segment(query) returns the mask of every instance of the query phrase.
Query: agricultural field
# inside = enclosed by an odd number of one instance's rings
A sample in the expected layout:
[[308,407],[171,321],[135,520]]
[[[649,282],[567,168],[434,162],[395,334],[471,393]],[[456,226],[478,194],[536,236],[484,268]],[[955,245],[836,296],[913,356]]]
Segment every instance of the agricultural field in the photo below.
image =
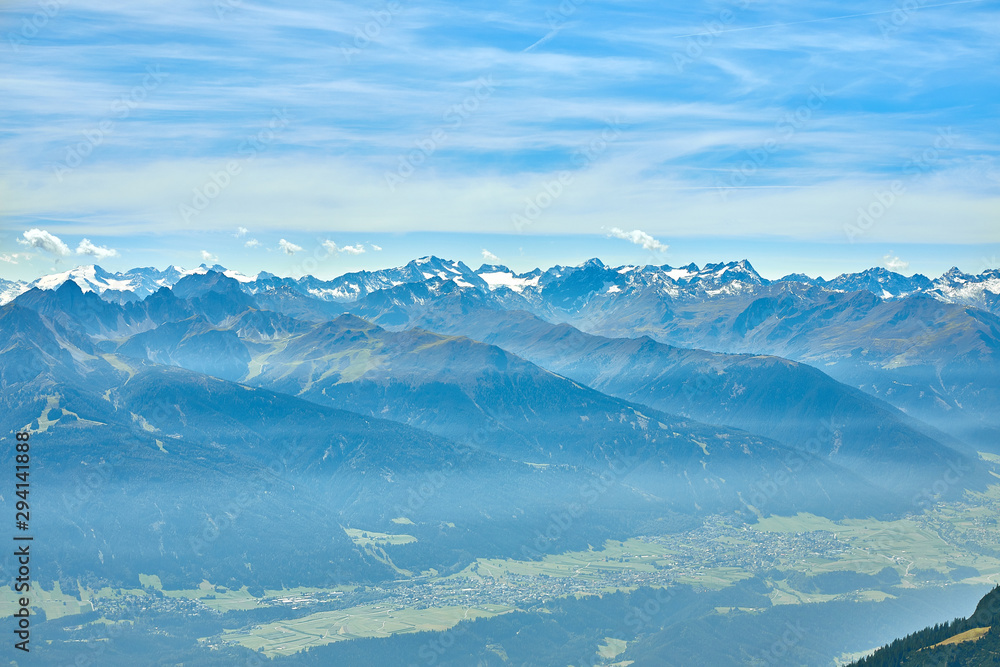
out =
[[[312,605],[327,604],[326,609],[303,617],[225,633],[220,639],[271,654],[289,654],[307,647],[358,637],[381,637],[400,633],[447,629],[462,620],[526,608],[553,598],[680,584],[719,590],[756,575],[766,582],[773,605],[819,603],[833,600],[880,601],[892,596],[893,586],[870,585],[833,595],[802,584],[807,578],[849,572],[871,577],[890,567],[900,575],[894,586],[909,588],[946,585],[955,582],[992,585],[1000,575],[1000,530],[995,519],[1000,512],[1000,485],[960,503],[943,504],[923,513],[894,521],[862,520],[836,521],[808,514],[760,519],[749,525],[724,517],[709,517],[700,528],[680,534],[641,536],[625,540],[612,540],[586,550],[547,555],[537,560],[479,559],[456,574],[440,578],[435,571],[417,579],[401,570],[401,581],[368,588],[361,599],[344,598],[344,609],[328,610],[339,596],[355,593],[354,587],[265,590],[262,598],[251,595],[246,588],[230,589],[205,581],[190,590],[164,590],[157,575],[139,575],[138,588],[81,590],[79,600],[63,593],[57,583],[52,591],[34,590],[32,603],[52,619],[96,610],[103,613],[131,600],[150,599],[150,588],[162,596],[157,604],[179,612],[194,603],[220,613],[266,606],[301,610]],[[385,548],[415,543],[415,537],[402,533],[408,521],[399,519],[400,535],[345,527],[352,541],[371,555],[388,559]],[[0,615],[14,612],[17,597],[9,586],[0,588]],[[610,643],[605,650],[609,653],[621,647]]]
[[537,561],[527,561],[508,559],[480,559],[461,572],[448,578],[482,578],[486,576],[498,578],[508,575],[561,577],[578,577],[586,579],[594,579],[607,572],[635,571],[654,572],[657,565],[669,565],[670,554],[661,547],[643,542],[637,539],[631,539],[623,542],[608,541],[601,550],[591,550],[548,555]]
[[364,547],[373,546],[396,546],[414,543],[418,540],[414,536],[403,534],[391,534],[348,528],[344,528],[345,532],[356,545]]
[[[55,582],[52,590],[46,591],[39,586],[33,586],[29,597],[33,608],[43,610],[47,619],[52,620],[73,615],[92,611],[91,603],[85,598],[81,600],[63,593],[58,582]],[[14,592],[11,585],[0,587],[0,617],[7,617],[13,614],[18,608],[17,599],[25,595]]]
[[445,631],[461,621],[481,617],[489,617],[508,612],[512,608],[496,605],[484,605],[480,607],[452,607],[417,609],[400,608],[393,605],[370,605],[342,610],[316,613],[299,619],[271,623],[223,635],[222,639],[255,650],[260,650],[269,656],[290,654],[312,647],[349,639],[367,637],[385,637],[394,634],[428,631]]

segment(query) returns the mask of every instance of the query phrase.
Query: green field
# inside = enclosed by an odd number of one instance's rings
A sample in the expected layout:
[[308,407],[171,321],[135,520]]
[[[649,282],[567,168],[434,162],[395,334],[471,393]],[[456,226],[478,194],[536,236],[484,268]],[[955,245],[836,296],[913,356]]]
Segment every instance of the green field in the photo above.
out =
[[395,546],[408,544],[417,542],[417,540],[413,535],[399,534],[391,534],[348,528],[344,528],[345,532],[356,545],[364,547],[367,546]]
[[623,640],[608,637],[603,644],[598,647],[598,654],[605,659],[613,659],[625,651],[627,647],[627,642]]
[[[921,514],[893,521],[862,519],[836,521],[808,514],[761,519],[749,526],[727,524],[718,517],[708,519],[702,529],[680,534],[613,540],[585,550],[547,555],[539,560],[479,559],[457,574],[441,578],[432,570],[423,582],[439,588],[431,608],[399,608],[385,601],[344,610],[314,613],[303,618],[225,633],[224,639],[272,654],[289,654],[307,647],[357,637],[382,637],[397,633],[448,629],[463,619],[505,613],[514,607],[477,603],[471,607],[457,606],[450,592],[467,585],[460,577],[494,583],[498,580],[518,579],[516,586],[545,595],[579,595],[677,583],[719,589],[773,568],[812,576],[844,570],[873,575],[888,566],[900,573],[903,587],[932,585],[926,572],[932,570],[947,576],[957,567],[974,567],[980,575],[965,577],[964,583],[995,583],[1000,576],[1000,559],[988,554],[1000,551],[1000,484],[980,494],[969,494],[967,502],[943,504]],[[80,601],[62,593],[57,584],[53,591],[32,590],[31,601],[51,619],[92,611],[92,600],[146,594],[151,587],[168,597],[195,599],[217,611],[246,610],[263,604],[308,605],[355,589],[349,585],[330,590],[305,587],[264,591],[265,601],[251,596],[245,587],[231,590],[206,581],[189,590],[163,590],[158,576],[142,574],[134,589],[81,589]],[[891,591],[862,590],[839,596],[797,591],[786,578],[765,575],[773,604],[819,603],[835,599],[879,601],[891,596]],[[384,547],[413,544],[415,536],[345,528],[350,539],[368,554],[391,565]],[[9,586],[0,588],[0,615],[7,616],[17,609],[17,596]],[[767,565],[744,558],[755,547],[768,556]],[[610,642],[601,648],[609,661],[620,647]],[[553,586],[553,580],[572,578],[581,581]],[[400,517],[393,522],[402,528],[411,522]],[[757,562],[755,566],[732,566],[732,563]],[[411,573],[396,568],[403,578]]]
[[[46,591],[33,587],[30,606],[44,610],[48,619],[52,619],[92,611],[91,601],[97,598],[118,599],[128,595],[144,595],[148,592],[142,588],[126,589],[103,588],[94,590],[81,588],[81,600],[62,593],[57,581],[53,591]],[[244,610],[253,608],[259,605],[258,599],[249,594],[246,587],[239,589],[223,589],[203,580],[197,589],[163,590],[158,576],[139,574],[140,584],[162,591],[165,597],[196,599],[215,611]],[[334,589],[323,589],[307,587],[265,591],[265,597],[277,599],[302,597],[323,593],[350,592],[354,586],[342,586]],[[18,595],[8,586],[0,587],[0,616],[6,616],[16,611]]]
[[526,561],[510,559],[481,559],[450,578],[468,577],[473,578],[499,578],[508,574],[531,576],[546,575],[552,577],[565,577],[572,576],[595,580],[600,572],[629,570],[648,572],[655,572],[654,563],[664,566],[672,563],[673,555],[661,546],[636,539],[623,541],[608,541],[602,549],[548,555],[537,561]]
[[[92,611],[92,607],[86,598],[82,601],[62,593],[58,582],[56,582],[52,590],[46,591],[34,585],[26,596],[30,601],[30,608],[43,610],[47,619],[54,619],[86,612]],[[15,593],[11,586],[2,586],[0,590],[0,617],[7,617],[13,614],[19,608],[18,599],[26,594],[22,593]]]
[[277,654],[286,655],[308,648],[354,638],[373,637],[385,637],[395,634],[425,631],[441,631],[449,629],[462,620],[493,616],[511,611],[510,607],[487,605],[480,607],[451,607],[420,609],[399,608],[392,605],[370,605],[329,612],[321,612],[291,621],[282,621],[260,626],[247,630],[225,633],[223,639],[272,656]]

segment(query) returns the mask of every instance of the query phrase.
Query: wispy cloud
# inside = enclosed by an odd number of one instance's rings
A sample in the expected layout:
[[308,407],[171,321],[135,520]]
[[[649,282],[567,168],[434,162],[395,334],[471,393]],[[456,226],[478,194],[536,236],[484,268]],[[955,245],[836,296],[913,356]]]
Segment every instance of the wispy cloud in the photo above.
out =
[[662,243],[649,234],[641,230],[625,231],[617,227],[613,227],[608,230],[609,236],[629,241],[634,244],[642,246],[645,250],[660,252],[664,252],[668,250],[669,246]]
[[906,271],[910,266],[909,262],[901,260],[898,256],[893,256],[891,252],[883,257],[884,264],[890,271],[899,272]]
[[[992,242],[1000,193],[994,71],[1000,54],[995,5],[985,2],[929,2],[910,12],[862,3],[746,3],[714,4],[580,3],[569,18],[551,23],[559,3],[509,3],[501,5],[405,4],[373,43],[348,63],[340,51],[371,18],[363,4],[335,2],[318,9],[284,6],[272,0],[241,4],[222,21],[208,5],[187,0],[141,5],[86,0],[64,4],[41,36],[8,53],[9,74],[0,79],[4,132],[0,142],[0,202],[22,229],[50,230],[53,239],[114,234],[138,221],[154,233],[218,232],[246,241],[240,253],[250,248],[249,229],[271,249],[277,234],[389,232],[411,230],[477,231],[514,233],[508,215],[561,173],[571,172],[575,180],[531,233],[607,235],[606,229],[627,227],[656,238],[786,235],[814,240],[836,236],[876,194],[907,175],[942,127],[953,127],[960,141],[942,151],[902,200],[866,234],[867,241]],[[412,178],[387,198],[383,177],[441,126],[449,130]],[[291,120],[276,142],[232,174],[225,167],[251,151],[246,139],[265,127],[275,108],[287,108]],[[627,118],[628,126],[599,162],[586,160],[609,118]],[[129,100],[149,65],[169,75],[123,118],[120,100]],[[200,187],[206,200],[216,186],[226,190],[186,225],[172,213]],[[785,137],[815,86],[825,86],[830,99]],[[36,3],[14,2],[3,14],[13,33],[38,10]],[[68,149],[92,152],[59,184],[52,167],[67,161]],[[22,237],[22,243],[60,258],[73,253],[49,239]],[[489,74],[497,85],[488,103],[470,101],[478,79]],[[723,201],[715,189],[743,170],[753,175]],[[106,25],[144,38],[115,46]],[[734,12],[721,29],[700,34],[728,8]],[[324,63],[330,76],[315,78],[315,63]],[[101,131],[101,119],[114,119],[114,132]],[[691,59],[679,72],[673,55]],[[280,247],[271,257],[296,253]]]
[[201,250],[200,255],[203,263],[210,263],[214,264],[219,262],[218,257],[209,252],[205,250]]
[[[366,252],[362,244],[339,246],[334,242],[330,240],[326,240],[321,245],[331,254],[335,255],[342,252],[351,255],[360,255]],[[377,246],[373,246],[374,249],[381,250],[381,248]]]
[[292,255],[303,250],[302,247],[286,240],[287,239],[281,238],[278,243],[279,249],[283,252],[288,255]]
[[484,260],[492,264],[496,264],[500,263],[501,259],[496,255],[484,248],[481,253]]
[[76,250],[77,255],[88,255],[100,260],[119,256],[118,250],[93,244],[89,239],[83,238],[79,244]]

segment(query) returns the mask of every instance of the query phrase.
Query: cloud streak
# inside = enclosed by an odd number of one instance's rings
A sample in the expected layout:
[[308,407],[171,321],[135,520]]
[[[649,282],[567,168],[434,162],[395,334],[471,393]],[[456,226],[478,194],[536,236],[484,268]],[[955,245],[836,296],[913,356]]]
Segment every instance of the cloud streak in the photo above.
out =
[[[653,239],[618,237],[656,252],[657,238],[771,236],[820,240],[834,237],[896,179],[907,179],[909,191],[865,236],[869,242],[996,242],[999,233],[993,222],[1000,198],[1000,132],[996,124],[997,9],[986,2],[931,3],[897,17],[895,8],[877,12],[858,0],[836,5],[732,2],[732,19],[706,33],[705,24],[720,20],[722,6],[581,3],[569,20],[551,24],[545,2],[484,6],[434,2],[406,6],[364,51],[347,62],[340,51],[371,18],[364,5],[332,2],[320,9],[286,7],[272,0],[240,4],[222,19],[195,1],[140,6],[85,0],[63,5],[40,37],[9,53],[10,75],[1,78],[0,199],[12,224],[39,234],[18,239],[48,257],[68,257],[75,249],[58,238],[115,238],[100,247],[133,256],[123,239],[139,227],[154,234],[218,233],[205,246],[261,258],[260,243],[282,258],[300,251],[276,243],[277,236],[433,231],[512,233],[509,215],[561,173],[571,172],[574,182],[528,234],[588,234],[602,240],[611,228]],[[387,197],[382,179],[437,128],[447,129],[447,139],[398,191]],[[213,175],[226,182],[225,191],[189,225],[170,215]],[[117,117],[114,103],[131,97],[147,66],[158,66],[170,76],[124,118]],[[829,99],[792,136],[784,138],[781,122],[802,107],[814,86],[829,91]],[[265,153],[243,143],[272,119],[275,108],[287,108],[291,120]],[[958,140],[912,179],[907,171],[943,127],[952,127]],[[583,161],[611,117],[628,124],[601,160]],[[496,82],[489,104],[460,109],[484,75]],[[92,152],[59,184],[52,172],[70,150]],[[15,2],[5,14],[13,27],[38,10],[35,3]],[[750,165],[754,176],[723,199],[716,190]],[[367,243],[334,248],[344,261],[375,249]],[[144,39],[117,46],[106,25],[120,34],[142,34]],[[760,165],[759,150],[777,137],[777,146]],[[115,120],[114,133],[100,132],[101,119]],[[679,72],[673,55],[691,60]],[[18,250],[12,238],[2,253]],[[239,174],[226,171],[238,159]]]
[[668,245],[662,243],[646,232],[639,230],[625,231],[616,227],[612,227],[609,231],[609,236],[629,241],[634,244],[642,246],[646,250],[657,252],[665,252],[669,249]]

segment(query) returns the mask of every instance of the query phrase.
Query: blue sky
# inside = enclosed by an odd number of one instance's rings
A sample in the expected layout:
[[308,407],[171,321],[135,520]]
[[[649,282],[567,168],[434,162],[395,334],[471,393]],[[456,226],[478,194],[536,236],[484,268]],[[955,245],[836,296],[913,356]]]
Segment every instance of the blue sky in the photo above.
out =
[[253,2],[246,0],[143,2],[41,0],[3,3],[0,22],[0,276],[21,279],[95,260],[107,268],[198,264],[208,258],[247,272],[293,273],[328,240],[340,247],[315,272],[327,274],[383,266],[431,253],[479,264],[485,250],[516,269],[577,262],[596,255],[612,263],[685,263],[747,258],[772,276],[793,271],[829,275],[879,264],[936,275],[955,263],[968,272],[990,267],[1000,250],[1000,82],[1000,2],[711,2],[679,3],[573,0],[558,2]]

